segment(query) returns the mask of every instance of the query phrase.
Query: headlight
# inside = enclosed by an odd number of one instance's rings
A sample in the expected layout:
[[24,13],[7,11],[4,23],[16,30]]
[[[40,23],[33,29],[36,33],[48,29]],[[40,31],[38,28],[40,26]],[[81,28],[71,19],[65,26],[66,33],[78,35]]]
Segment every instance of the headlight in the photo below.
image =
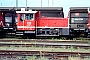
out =
[[0,25],[3,25],[3,23],[4,22],[0,21]]
[[88,27],[90,24],[87,24]]
[[54,29],[57,31],[59,29]]
[[39,30],[42,31],[42,29]]
[[90,30],[90,27],[87,28]]
[[6,26],[10,26],[10,24],[8,23],[6,23]]

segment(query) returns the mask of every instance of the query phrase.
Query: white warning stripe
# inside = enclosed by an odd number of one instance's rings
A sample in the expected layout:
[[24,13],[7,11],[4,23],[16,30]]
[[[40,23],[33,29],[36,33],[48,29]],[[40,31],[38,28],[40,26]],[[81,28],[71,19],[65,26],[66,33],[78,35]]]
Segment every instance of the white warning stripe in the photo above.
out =
[[68,27],[46,27],[48,26],[42,27],[40,27],[36,26],[38,27],[30,26],[31,27],[25,26],[17,26],[17,28],[70,28]]
[[37,13],[37,11],[16,11],[16,13]]
[[68,29],[70,25],[69,22],[69,17],[68,19]]

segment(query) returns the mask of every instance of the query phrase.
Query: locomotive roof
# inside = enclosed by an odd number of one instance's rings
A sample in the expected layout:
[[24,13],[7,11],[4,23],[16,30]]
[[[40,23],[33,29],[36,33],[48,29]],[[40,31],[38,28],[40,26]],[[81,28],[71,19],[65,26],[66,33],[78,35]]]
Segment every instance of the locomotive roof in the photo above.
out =
[[78,12],[76,11],[81,12],[88,12],[88,8],[90,9],[89,7],[74,7],[70,7],[70,12]]
[[[38,10],[36,11],[42,10],[40,11],[45,10],[43,11],[48,10],[56,10],[63,11],[63,7],[27,7],[27,11],[28,10]],[[20,12],[21,8],[25,8],[26,8],[26,7],[0,7],[0,11],[12,11],[19,10]]]
[[70,10],[75,10],[82,9],[83,10],[84,9],[88,9],[90,7],[70,7]]

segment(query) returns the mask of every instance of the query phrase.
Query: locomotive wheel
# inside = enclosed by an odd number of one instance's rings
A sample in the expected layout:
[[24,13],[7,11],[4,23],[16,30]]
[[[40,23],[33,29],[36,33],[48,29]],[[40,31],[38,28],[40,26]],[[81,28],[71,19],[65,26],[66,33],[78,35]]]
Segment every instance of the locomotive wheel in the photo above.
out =
[[90,38],[90,32],[88,32],[87,38]]
[[36,38],[35,34],[25,34],[21,37],[24,39],[35,39]]
[[0,38],[4,38],[6,35],[5,31],[0,31]]
[[85,37],[89,36],[88,35],[88,33],[84,33]]
[[79,37],[80,35],[80,33],[75,32],[74,35],[75,37]]
[[34,39],[36,38],[35,34],[29,34],[27,37],[27,38]]
[[90,38],[90,35],[88,35],[87,38]]
[[68,40],[73,40],[74,36],[70,35],[67,37],[65,38]]
[[74,33],[70,32],[69,33],[69,37],[68,35],[66,39],[68,40],[70,40],[68,39],[73,40],[74,36],[75,37]]

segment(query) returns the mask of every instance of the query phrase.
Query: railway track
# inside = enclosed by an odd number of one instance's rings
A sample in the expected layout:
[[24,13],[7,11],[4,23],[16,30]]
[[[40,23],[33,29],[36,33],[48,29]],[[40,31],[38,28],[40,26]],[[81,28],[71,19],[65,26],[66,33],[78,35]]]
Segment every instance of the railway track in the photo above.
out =
[[0,39],[0,42],[53,42],[53,43],[57,42],[55,43],[64,42],[73,43],[71,42],[76,43],[86,43],[90,42],[89,40],[65,40],[53,39]]
[[14,39],[10,39],[12,40],[8,39],[7,40],[5,39],[0,39],[0,46],[13,46],[20,47],[18,46],[27,47],[33,47],[31,46],[40,47],[40,46],[44,47],[42,46],[47,47],[51,47],[56,48],[64,46],[65,46],[67,47],[65,48],[70,47],[72,46],[76,48],[79,47],[83,48],[88,49],[90,48],[90,41],[79,41],[65,40],[57,41],[47,40],[43,39],[45,40],[37,40],[23,39],[24,40],[16,39],[18,40]]
[[[58,39],[58,40],[90,40],[90,38],[87,38],[87,37],[82,37],[82,36],[81,37],[80,36],[79,37],[72,37],[72,38],[68,38],[68,37],[36,37],[36,38],[34,38],[34,41],[35,39],[43,39],[44,40],[44,39],[54,39],[55,40],[55,39]],[[11,35],[10,37],[6,37],[2,39],[9,39],[12,38],[12,39],[32,39],[32,38],[24,38],[24,37],[21,37],[19,38],[19,37],[17,38],[17,37],[12,37]],[[8,35],[9,36],[9,35]]]
[[[34,59],[38,59],[38,58],[44,57],[44,58],[48,58],[46,60],[53,60],[53,59],[59,60],[62,59],[63,60],[64,59],[64,60],[69,60],[69,57],[72,56],[72,57],[81,57],[81,58],[86,58],[87,57],[90,58],[90,53],[85,53],[85,52],[50,52],[50,51],[22,51],[22,50],[17,50],[15,51],[15,50],[0,50],[0,57],[2,57],[3,59],[8,59],[9,58],[10,59],[10,58],[14,58],[14,59],[17,58],[18,56],[21,56],[21,59],[25,60],[24,59],[28,59],[26,58],[27,56],[35,56]],[[45,60],[43,59],[43,60]],[[30,58],[29,58],[30,59]],[[62,58],[63,58],[63,59]],[[19,60],[19,59],[18,59]]]
[[[0,59],[5,60],[5,59],[10,60],[14,59],[19,60],[23,59],[22,60],[28,59],[27,60],[29,59],[26,58],[28,55],[30,60],[30,57],[35,56],[35,59],[32,59],[35,60],[36,58],[36,60],[40,60],[42,56],[44,59],[41,60],[44,60],[46,57],[46,60],[54,60],[54,59],[58,60],[62,59],[63,60],[70,60],[68,59],[72,56],[75,58],[79,56],[79,57],[83,59],[84,58],[88,58],[86,57],[90,58],[90,46],[89,41],[85,41],[77,40],[79,41],[67,40],[55,40],[41,39],[43,40],[37,39],[33,39],[35,40],[29,39],[0,39]],[[17,58],[20,57],[22,58]],[[84,49],[81,49],[82,48]]]
[[18,43],[6,42],[0,42],[0,47],[5,46],[9,46],[7,47],[13,46],[18,47],[22,46],[23,47],[33,47],[31,46],[40,47],[48,47],[59,48],[65,46],[66,46],[66,48],[73,46],[74,48],[78,48],[78,47],[86,49],[89,49],[90,48],[90,44],[81,43],[83,44],[79,43],[61,43],[63,42],[56,43],[52,43],[48,42],[50,43],[46,42],[35,42],[31,43],[33,42],[29,43],[20,43],[22,42]]

